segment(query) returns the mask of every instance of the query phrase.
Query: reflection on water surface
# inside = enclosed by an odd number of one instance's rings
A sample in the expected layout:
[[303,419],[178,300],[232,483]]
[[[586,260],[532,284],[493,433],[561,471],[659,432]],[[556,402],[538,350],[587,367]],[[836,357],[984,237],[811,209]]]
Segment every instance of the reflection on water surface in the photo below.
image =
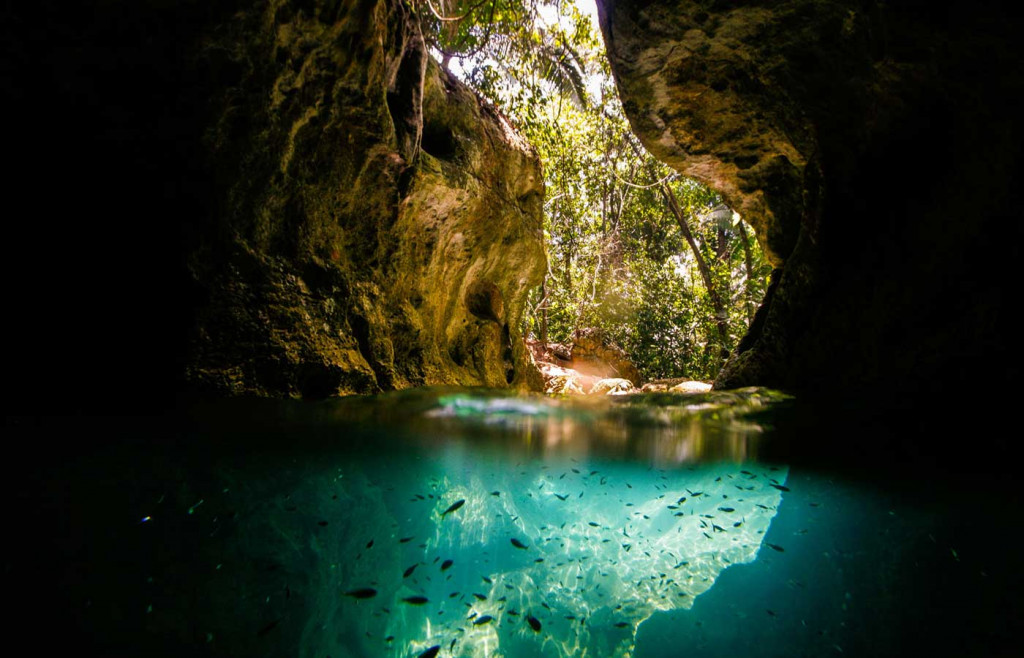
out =
[[327,402],[319,409],[321,421],[341,423],[346,429],[388,427],[390,432],[410,436],[415,443],[426,437],[440,437],[445,441],[458,440],[480,441],[535,457],[546,458],[562,455],[591,455],[665,465],[722,460],[739,461],[757,459],[757,444],[764,431],[760,418],[768,408],[791,399],[784,394],[766,389],[749,388],[736,391],[693,394],[657,394],[560,399],[475,390],[421,389],[365,399],[351,399]]

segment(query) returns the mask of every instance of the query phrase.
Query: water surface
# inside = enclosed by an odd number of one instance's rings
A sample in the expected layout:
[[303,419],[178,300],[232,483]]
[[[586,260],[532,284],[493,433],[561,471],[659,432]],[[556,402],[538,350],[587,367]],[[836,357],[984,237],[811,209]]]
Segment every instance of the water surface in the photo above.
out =
[[32,605],[53,609],[52,624],[77,642],[114,655],[419,656],[438,646],[439,656],[567,656],[902,655],[924,649],[935,655],[997,655],[1013,642],[1021,609],[1009,589],[1021,582],[1017,553],[1018,526],[1005,515],[1015,488],[965,474],[957,483],[933,473],[907,471],[899,481],[856,478],[843,470],[781,459],[778,420],[794,412],[790,397],[766,390],[576,401],[442,388],[324,402],[224,401],[189,406],[154,426],[150,418],[121,423],[96,447],[37,464],[19,492],[21,521],[37,528],[37,545],[17,547],[5,566]]

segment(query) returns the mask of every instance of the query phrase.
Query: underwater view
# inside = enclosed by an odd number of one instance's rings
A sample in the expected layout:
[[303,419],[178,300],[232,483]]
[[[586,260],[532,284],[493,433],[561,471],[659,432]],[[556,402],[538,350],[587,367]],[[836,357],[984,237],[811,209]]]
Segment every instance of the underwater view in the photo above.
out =
[[1011,655],[1021,620],[1018,528],[1004,519],[1015,498],[1009,482],[993,483],[988,493],[965,472],[958,482],[922,471],[885,485],[778,459],[776,420],[793,402],[784,394],[758,389],[706,394],[625,396],[592,402],[454,389],[426,390],[312,403],[242,400],[196,404],[158,429],[123,421],[99,454],[33,468],[19,497],[15,520],[38,528],[34,541],[15,544],[6,565],[7,579],[31,592],[24,610],[49,609],[50,642],[114,655],[363,657],[591,657],[909,655]]

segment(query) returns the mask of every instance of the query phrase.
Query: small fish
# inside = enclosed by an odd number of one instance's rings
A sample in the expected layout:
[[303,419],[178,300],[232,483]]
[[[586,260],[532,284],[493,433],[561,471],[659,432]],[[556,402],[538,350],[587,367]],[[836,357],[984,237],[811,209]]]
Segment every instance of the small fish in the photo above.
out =
[[789,492],[791,490],[787,487],[779,484],[774,483],[770,483],[770,485],[778,490],[785,492]]
[[481,576],[482,579],[485,583],[489,584],[493,584],[493,581],[487,576]]
[[473,596],[479,600],[481,601],[485,601],[487,597],[485,595],[478,593],[474,593]]
[[486,624],[492,621],[493,617],[489,615],[485,615],[480,617],[473,621],[473,626],[478,626]]
[[394,636],[392,635],[390,635],[384,638],[385,642],[391,642],[394,640]]
[[450,568],[453,564],[453,560],[449,559],[447,559],[441,564],[440,569],[441,571],[445,571]]
[[728,513],[731,513],[735,511],[735,509],[731,507],[719,507],[718,510],[721,511]]
[[418,658],[433,658],[437,656],[441,648],[441,645],[436,645],[429,648],[420,654]]
[[322,527],[326,527],[328,524],[329,523],[325,520],[322,520],[318,522],[318,525]]
[[631,625],[627,622],[619,622],[613,625],[617,628],[625,628]]
[[489,495],[495,496],[497,496],[496,497],[501,495],[501,492],[499,491],[493,491],[489,493],[491,494]]
[[588,526],[589,525],[592,527],[601,527],[600,524],[599,524],[595,522],[588,522]]
[[457,641],[457,638],[453,638],[451,642],[449,647],[449,651],[452,652],[455,645]]
[[413,596],[401,599],[402,601],[412,605],[423,605],[429,601],[427,597],[421,596]]
[[554,494],[556,498],[557,498],[562,501],[563,501],[567,500],[568,496],[569,495],[566,495]]
[[516,538],[511,538],[511,542],[514,547],[521,549],[527,549],[528,547],[519,540]]
[[414,539],[414,536],[410,536],[408,537],[400,538],[398,543],[406,543]]
[[370,588],[362,588],[358,589],[352,590],[345,592],[345,595],[358,599],[365,599],[374,597],[377,593],[377,590]]
[[778,545],[770,543],[765,542],[765,546],[766,545],[776,551],[780,552],[784,552],[785,550],[784,548]]
[[450,593],[449,598],[453,598],[459,595],[460,593],[457,591]]
[[452,504],[441,514],[441,518],[443,518],[448,514],[457,510],[462,507],[466,503],[465,499],[460,499]]
[[280,619],[275,621],[271,622],[265,626],[257,632],[257,637],[263,637],[276,627],[278,626],[281,620]]
[[366,545],[366,549],[367,549],[371,548],[374,544],[374,540],[372,538]]
[[403,575],[403,578],[406,578],[410,576],[414,571],[417,567],[419,563],[416,563],[406,569]]
[[526,619],[531,628],[536,632],[540,632],[542,628],[542,625],[540,621],[532,615],[527,615]]

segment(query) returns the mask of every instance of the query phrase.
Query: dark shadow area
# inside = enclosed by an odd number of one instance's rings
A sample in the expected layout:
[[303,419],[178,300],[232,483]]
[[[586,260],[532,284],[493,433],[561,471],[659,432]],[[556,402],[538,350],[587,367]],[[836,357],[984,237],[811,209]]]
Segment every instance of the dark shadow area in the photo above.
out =
[[2,274],[9,311],[5,329],[9,347],[6,357],[14,391],[3,403],[11,412],[80,413],[129,401],[142,410],[162,407],[181,385],[183,357],[200,293],[191,283],[184,258],[197,236],[214,222],[208,203],[217,184],[197,136],[209,118],[208,101],[225,70],[190,70],[174,53],[194,47],[199,27],[231,15],[239,3],[191,1],[178,3],[120,2],[70,4],[47,1],[7,6],[0,12],[3,70],[0,99],[8,114],[9,187],[13,193]]

